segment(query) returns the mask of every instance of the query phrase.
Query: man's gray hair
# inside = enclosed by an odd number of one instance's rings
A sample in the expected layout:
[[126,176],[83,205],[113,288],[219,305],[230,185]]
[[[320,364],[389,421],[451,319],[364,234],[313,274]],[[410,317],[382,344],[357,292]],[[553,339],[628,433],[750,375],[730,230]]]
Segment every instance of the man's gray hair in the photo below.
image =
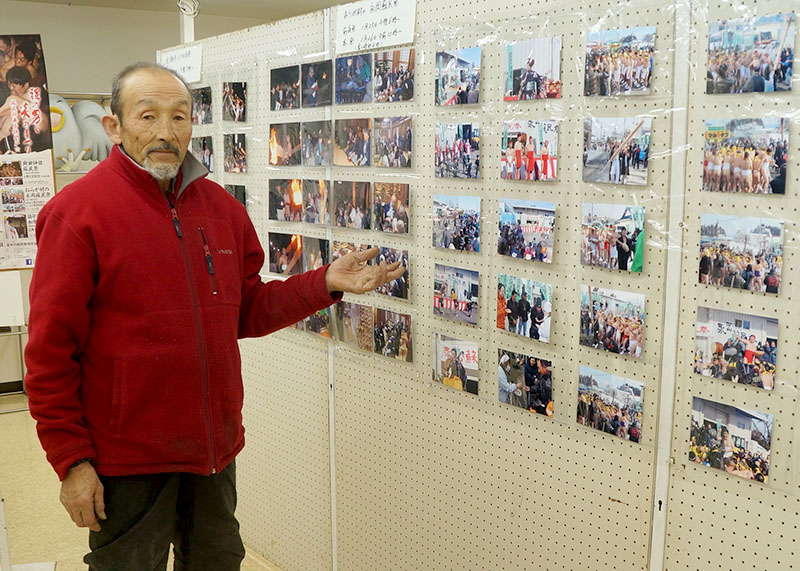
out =
[[141,70],[158,71],[164,71],[176,77],[184,86],[191,96],[191,91],[184,79],[175,71],[156,63],[142,61],[129,65],[116,75],[112,84],[112,91],[110,104],[111,112],[122,120],[122,89],[126,78],[132,74]]

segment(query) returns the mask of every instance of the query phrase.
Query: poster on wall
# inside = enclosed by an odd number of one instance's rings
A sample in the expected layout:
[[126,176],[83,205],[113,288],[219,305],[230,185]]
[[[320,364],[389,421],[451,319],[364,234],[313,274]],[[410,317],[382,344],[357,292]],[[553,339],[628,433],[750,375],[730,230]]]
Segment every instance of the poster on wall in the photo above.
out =
[[371,0],[362,0],[336,7],[336,31],[335,38],[337,54],[341,54],[374,49],[413,42],[415,32],[416,0],[398,0],[378,2]]

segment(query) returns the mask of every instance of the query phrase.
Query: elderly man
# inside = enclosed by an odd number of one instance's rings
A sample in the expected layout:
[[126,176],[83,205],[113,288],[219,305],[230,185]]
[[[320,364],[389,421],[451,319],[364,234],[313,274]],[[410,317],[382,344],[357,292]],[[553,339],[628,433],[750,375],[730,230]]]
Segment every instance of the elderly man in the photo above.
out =
[[170,71],[152,64],[133,64],[118,75],[112,88],[111,111],[102,123],[115,146],[109,158],[77,182],[63,189],[42,209],[37,222],[38,257],[31,287],[30,338],[26,350],[26,385],[40,440],[62,483],[61,500],[76,525],[90,528],[90,553],[83,559],[93,570],[146,570],[165,568],[170,542],[175,546],[176,569],[238,570],[244,553],[235,516],[235,457],[245,444],[241,418],[243,391],[237,338],[267,335],[339,300],[343,291],[362,293],[400,276],[404,268],[394,265],[363,266],[379,249],[346,255],[330,265],[281,281],[262,282],[259,275],[265,257],[245,208],[220,186],[206,179],[207,171],[187,150],[191,137],[191,96],[184,82]]

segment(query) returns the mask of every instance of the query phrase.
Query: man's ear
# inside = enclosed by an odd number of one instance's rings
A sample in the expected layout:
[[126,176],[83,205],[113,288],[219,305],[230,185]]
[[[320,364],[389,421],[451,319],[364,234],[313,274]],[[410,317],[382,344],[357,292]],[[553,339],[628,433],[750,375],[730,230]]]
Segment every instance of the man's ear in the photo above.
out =
[[107,115],[102,118],[102,124],[105,131],[109,138],[113,143],[118,145],[122,143],[122,139],[119,131],[120,125],[120,121],[117,115]]

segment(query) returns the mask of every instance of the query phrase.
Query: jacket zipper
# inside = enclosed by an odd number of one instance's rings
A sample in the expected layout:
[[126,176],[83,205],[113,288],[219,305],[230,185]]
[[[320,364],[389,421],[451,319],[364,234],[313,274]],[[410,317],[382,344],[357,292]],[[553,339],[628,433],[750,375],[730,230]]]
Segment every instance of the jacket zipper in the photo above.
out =
[[[187,248],[184,240],[176,207],[168,194],[167,199],[175,230],[180,243],[190,288],[198,348],[200,359],[202,383],[203,387],[203,401],[207,431],[211,448],[212,468],[210,473],[215,474],[217,465],[216,450],[209,400],[209,387],[207,357],[205,350],[205,340],[200,317],[198,297],[192,274]],[[205,250],[208,256],[207,261],[209,261],[210,253],[205,243]],[[212,279],[213,281],[213,267],[211,267]]]
[[197,227],[200,233],[203,241],[203,245],[207,269],[210,277],[212,289],[212,295],[217,295],[217,291],[215,275],[214,269],[213,262],[205,232],[203,227]]

